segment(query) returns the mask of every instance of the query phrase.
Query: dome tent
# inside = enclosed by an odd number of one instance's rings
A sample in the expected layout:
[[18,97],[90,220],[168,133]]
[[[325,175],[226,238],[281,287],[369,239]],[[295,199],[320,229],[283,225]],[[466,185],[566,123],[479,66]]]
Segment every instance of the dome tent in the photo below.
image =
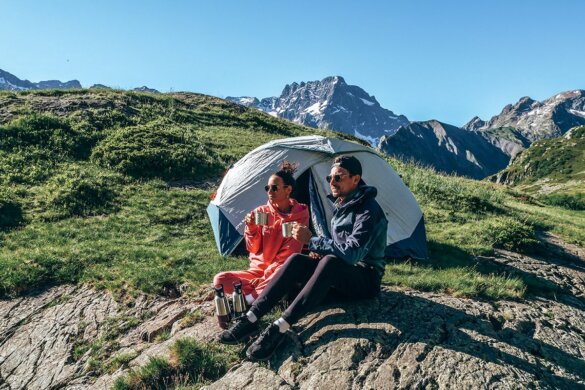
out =
[[318,235],[330,237],[328,221],[331,221],[334,209],[333,203],[327,196],[331,191],[325,177],[329,174],[334,157],[347,154],[355,156],[361,162],[363,170],[362,178],[366,184],[378,188],[377,201],[383,210],[388,221],[386,256],[392,258],[410,257],[418,259],[427,259],[426,235],[423,214],[413,195],[390,165],[371,148],[350,142],[319,136],[304,136],[271,141],[251,151],[241,159],[227,172],[207,210],[212,226],[218,249],[222,256],[230,255],[243,240],[245,214],[266,202],[264,187],[271,175],[278,170],[282,161],[286,160],[300,164],[295,176],[297,187],[293,195],[297,200],[310,206],[312,230]]

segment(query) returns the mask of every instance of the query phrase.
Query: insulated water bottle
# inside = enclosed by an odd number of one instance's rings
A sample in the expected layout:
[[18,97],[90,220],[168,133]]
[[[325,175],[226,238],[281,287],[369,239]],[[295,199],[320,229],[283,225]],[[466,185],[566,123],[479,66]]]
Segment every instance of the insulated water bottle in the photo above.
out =
[[246,310],[246,304],[242,290],[242,284],[240,280],[238,283],[234,283],[234,292],[232,297],[233,303],[234,318],[238,318],[244,314]]
[[230,312],[228,300],[225,296],[223,289],[223,284],[220,284],[219,287],[215,286],[215,296],[214,300],[216,309],[216,314],[220,328],[224,329],[228,329],[228,324],[230,320]]

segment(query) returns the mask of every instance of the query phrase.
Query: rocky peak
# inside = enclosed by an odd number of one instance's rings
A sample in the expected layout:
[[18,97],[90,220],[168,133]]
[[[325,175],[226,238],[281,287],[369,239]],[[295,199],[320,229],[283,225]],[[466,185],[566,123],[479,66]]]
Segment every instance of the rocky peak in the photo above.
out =
[[482,120],[477,116],[474,116],[470,121],[463,126],[464,129],[473,131],[481,128],[485,126],[486,122]]
[[514,106],[515,110],[519,113],[522,113],[530,110],[541,105],[540,103],[534,100],[527,96],[522,98],[518,101],[518,103]]
[[382,136],[393,134],[401,126],[410,123],[404,115],[396,115],[392,111],[382,108],[376,98],[357,86],[347,84],[342,76],[330,76],[320,80],[287,84],[279,97],[273,97],[260,100],[249,97],[227,97],[228,100],[250,107],[254,107],[281,118],[312,127],[330,129],[350,134],[369,141],[373,145],[377,145],[378,141]]

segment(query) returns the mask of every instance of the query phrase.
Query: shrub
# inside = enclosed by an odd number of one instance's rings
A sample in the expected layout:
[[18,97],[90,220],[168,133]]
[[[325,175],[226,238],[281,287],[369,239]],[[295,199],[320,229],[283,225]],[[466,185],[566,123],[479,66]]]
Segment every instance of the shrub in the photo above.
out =
[[500,248],[512,251],[529,252],[533,251],[538,244],[538,240],[535,239],[535,231],[534,227],[516,219],[509,217],[503,217],[496,220],[492,220],[487,223],[485,229],[485,235],[484,239],[495,248]]
[[56,117],[35,113],[22,117],[4,126],[0,126],[0,150],[5,150],[10,151],[25,148],[34,147],[38,147],[48,151],[54,154],[63,155],[74,157],[82,157],[88,155],[87,145],[84,138],[81,134],[74,130],[64,121]]
[[13,184],[26,184],[35,185],[46,180],[51,174],[57,164],[54,158],[50,157],[50,151],[44,150],[35,146],[28,148],[21,148],[8,152],[0,150],[0,185]]
[[20,203],[14,195],[5,190],[0,189],[0,230],[12,228],[18,226],[22,222],[23,216],[22,207]]
[[82,217],[109,213],[117,209],[116,199],[118,194],[118,187],[123,180],[121,175],[72,165],[59,174],[50,179],[44,189],[45,219],[57,219],[78,216]]
[[539,197],[539,200],[544,203],[553,206],[555,206],[571,210],[575,210],[579,211],[581,210],[585,210],[585,199],[581,196],[577,195],[561,194],[552,194]]
[[221,165],[211,150],[189,134],[183,132],[178,128],[167,129],[162,126],[151,126],[139,126],[122,129],[113,132],[97,145],[92,154],[92,159],[101,165],[138,178],[160,178],[169,180],[180,179],[194,179],[219,173],[222,169]]

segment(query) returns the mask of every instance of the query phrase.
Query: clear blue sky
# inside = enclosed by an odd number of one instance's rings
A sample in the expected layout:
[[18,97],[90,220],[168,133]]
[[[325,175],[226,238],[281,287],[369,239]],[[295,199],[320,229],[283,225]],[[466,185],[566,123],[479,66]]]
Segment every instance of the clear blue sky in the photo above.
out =
[[537,0],[479,1],[450,0],[406,1],[172,1],[57,1],[0,0],[0,68],[30,81],[78,79],[85,88],[97,82],[122,89],[146,85],[164,92],[171,90],[193,91],[222,97],[243,95],[265,97],[279,95],[286,83],[323,79],[330,75],[342,75],[349,84],[358,85],[377,98],[381,105],[414,120],[436,119],[460,126],[476,115],[486,119],[500,112],[503,106],[527,95],[540,101],[561,91],[585,88],[585,0],[541,1]]

